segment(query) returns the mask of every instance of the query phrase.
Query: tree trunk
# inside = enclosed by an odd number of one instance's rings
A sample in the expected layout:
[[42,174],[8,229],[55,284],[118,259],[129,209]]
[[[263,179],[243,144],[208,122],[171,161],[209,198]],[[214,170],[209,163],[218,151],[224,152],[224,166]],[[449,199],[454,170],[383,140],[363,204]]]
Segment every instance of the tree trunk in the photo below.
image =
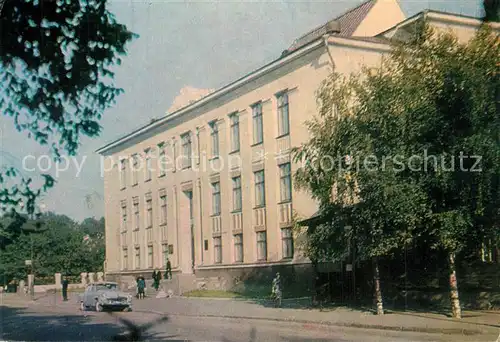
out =
[[448,255],[449,261],[449,266],[450,274],[449,278],[450,288],[450,299],[452,310],[452,318],[461,318],[461,310],[459,298],[458,285],[456,274],[455,257],[455,253],[450,251]]
[[374,266],[374,292],[377,308],[377,315],[383,315],[384,313],[383,305],[382,290],[381,292],[380,278],[379,269],[378,258],[374,258],[373,260]]

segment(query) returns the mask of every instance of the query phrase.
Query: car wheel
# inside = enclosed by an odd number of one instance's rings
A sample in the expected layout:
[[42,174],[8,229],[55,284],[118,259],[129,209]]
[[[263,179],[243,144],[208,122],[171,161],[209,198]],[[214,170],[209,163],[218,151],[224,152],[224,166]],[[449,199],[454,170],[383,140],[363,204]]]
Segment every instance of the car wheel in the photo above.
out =
[[83,302],[80,302],[80,311],[86,311],[87,308],[86,307]]
[[127,307],[122,310],[125,312],[131,312],[132,310],[132,308],[131,307]]
[[98,302],[96,302],[95,307],[96,311],[98,312],[102,312],[103,310],[103,306]]

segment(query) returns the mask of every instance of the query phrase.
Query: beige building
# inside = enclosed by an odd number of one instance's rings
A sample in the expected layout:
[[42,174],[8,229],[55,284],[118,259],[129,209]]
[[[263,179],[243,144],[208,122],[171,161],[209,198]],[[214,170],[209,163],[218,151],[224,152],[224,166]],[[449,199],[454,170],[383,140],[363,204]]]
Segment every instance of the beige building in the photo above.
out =
[[260,270],[296,267],[307,269],[309,261],[300,252],[295,244],[292,229],[294,217],[304,218],[313,215],[317,208],[307,193],[296,191],[291,176],[300,165],[291,160],[290,149],[307,140],[308,132],[304,123],[315,115],[317,111],[315,93],[321,83],[333,70],[346,74],[359,70],[362,65],[378,66],[383,54],[390,51],[389,39],[406,39],[418,21],[425,17],[436,27],[455,30],[463,39],[469,38],[480,23],[477,19],[430,11],[426,11],[407,19],[396,0],[370,0],[299,38],[276,60],[215,91],[186,88],[165,116],[97,150],[104,158],[107,171],[104,178],[106,233],[106,275],[148,273],[154,268],[164,268],[168,257],[176,274],[196,274],[196,278],[206,278],[213,275],[226,277],[228,284],[234,283],[234,279]]

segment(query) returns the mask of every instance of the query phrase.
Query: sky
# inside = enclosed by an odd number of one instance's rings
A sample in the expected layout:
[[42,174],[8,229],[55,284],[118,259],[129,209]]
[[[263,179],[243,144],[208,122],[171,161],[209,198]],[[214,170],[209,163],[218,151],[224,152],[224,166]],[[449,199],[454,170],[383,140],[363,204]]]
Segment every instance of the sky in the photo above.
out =
[[[25,176],[37,178],[43,170],[55,176],[57,184],[41,199],[47,210],[67,215],[78,221],[90,216],[101,217],[104,213],[103,179],[100,168],[100,157],[94,152],[98,148],[147,123],[153,118],[164,116],[178,92],[185,86],[216,89],[250,72],[275,59],[299,36],[359,4],[360,0],[304,1],[219,1],[111,0],[110,9],[118,20],[140,36],[128,46],[129,53],[116,73],[115,83],[126,91],[119,97],[115,106],[106,112],[101,122],[103,129],[99,138],[83,138],[79,153],[66,171],[55,173],[56,165],[39,156],[47,154],[48,149],[27,138],[26,134],[15,131],[11,118],[0,115],[0,164],[9,164],[23,169],[23,158],[32,154],[36,158],[26,159],[26,167],[22,171]],[[399,0],[405,15],[410,16],[427,8],[473,16],[481,16],[481,0]],[[36,161],[40,161],[41,169],[37,167]]]

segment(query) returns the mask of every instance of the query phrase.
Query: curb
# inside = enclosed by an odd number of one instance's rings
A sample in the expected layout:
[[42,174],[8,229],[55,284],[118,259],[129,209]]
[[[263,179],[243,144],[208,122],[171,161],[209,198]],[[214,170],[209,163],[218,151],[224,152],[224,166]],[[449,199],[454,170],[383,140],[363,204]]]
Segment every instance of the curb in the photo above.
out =
[[144,310],[140,309],[133,312],[151,313],[159,315],[164,315],[178,317],[210,318],[240,319],[253,320],[260,320],[291,323],[312,324],[318,325],[342,327],[364,329],[382,330],[389,331],[414,332],[434,334],[457,335],[471,336],[484,334],[479,330],[452,328],[443,329],[435,328],[405,327],[390,326],[367,324],[363,324],[351,322],[341,323],[343,322],[317,321],[294,319],[269,318],[263,317],[242,316],[222,315],[211,315],[171,314],[153,310]]

